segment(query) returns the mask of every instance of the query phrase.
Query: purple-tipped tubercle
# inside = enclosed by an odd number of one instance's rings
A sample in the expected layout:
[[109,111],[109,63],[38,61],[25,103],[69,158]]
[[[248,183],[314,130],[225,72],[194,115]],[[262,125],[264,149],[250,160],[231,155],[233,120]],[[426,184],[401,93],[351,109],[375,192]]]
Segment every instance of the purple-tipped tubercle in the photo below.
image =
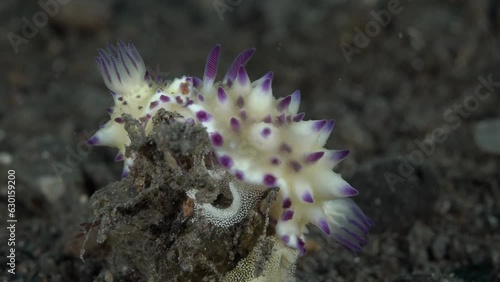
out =
[[287,209],[291,207],[292,203],[291,204],[291,199],[287,197],[288,198],[284,198],[282,202],[282,208]]
[[99,142],[99,138],[98,137],[94,135],[94,136],[91,137],[86,143],[89,145],[97,145],[101,142]]
[[244,179],[244,173],[242,172],[243,171],[237,170],[235,174],[236,178],[243,181]]
[[322,129],[324,133],[328,136],[330,135],[334,128],[335,124],[335,120],[331,119],[333,120],[329,120],[326,124],[324,128]]
[[359,193],[356,189],[351,186],[347,184],[342,188],[341,192],[343,195],[348,197],[351,196],[355,196],[359,194]]
[[227,99],[227,95],[223,88],[220,85],[217,92],[217,96],[219,103],[222,103],[226,101]]
[[222,146],[223,144],[223,139],[222,135],[217,132],[216,132],[211,135],[211,139],[213,146],[218,147]]
[[117,162],[123,161],[124,159],[123,155],[120,153],[118,153],[115,158],[114,161]]
[[228,169],[230,169],[233,165],[233,161],[231,157],[227,156],[224,156],[220,157],[219,161],[221,165]]
[[301,113],[299,113],[293,117],[293,121],[295,122],[299,122],[302,121],[303,117],[304,119],[305,113],[303,112]]
[[237,77],[236,76],[237,81],[240,85],[245,86],[250,83],[250,80],[246,71],[245,67],[242,65],[241,65],[238,70]]
[[269,174],[265,174],[263,178],[263,182],[266,186],[273,187],[276,185],[276,179],[273,175]]
[[262,83],[261,88],[264,93],[269,94],[269,93],[271,89],[272,81],[271,79],[267,79]]
[[326,125],[327,121],[328,120],[318,120],[313,123],[313,130],[317,132],[319,131]]
[[281,218],[282,221],[287,221],[292,219],[294,214],[295,213],[291,210],[286,210],[283,214]]
[[321,230],[327,235],[330,235],[331,233],[331,231],[328,223],[326,219],[322,218],[318,220],[318,225]]
[[272,80],[273,78],[273,72],[271,71],[267,73],[263,76],[264,79],[268,79]]
[[343,160],[349,155],[350,151],[351,150],[345,149],[347,150],[337,150],[332,152],[330,156],[330,159],[335,162],[339,162]]
[[281,112],[285,111],[289,106],[291,102],[292,98],[292,96],[290,95],[281,100],[278,104],[278,110]]
[[312,196],[310,192],[304,192],[301,197],[302,201],[303,201],[307,203],[313,203],[314,201]]
[[149,108],[152,109],[153,109],[158,106],[159,102],[159,101],[156,100],[156,101],[151,102]]
[[197,88],[202,84],[202,80],[200,78],[196,77],[192,77],[193,85],[196,89]]
[[322,151],[318,152],[316,152],[308,154],[305,158],[305,162],[309,164],[315,163],[323,157],[325,153]]
[[196,113],[196,115],[197,119],[201,122],[206,122],[210,120],[211,119],[211,115],[208,113],[202,110],[201,110]]
[[265,127],[261,132],[261,136],[265,138],[267,138],[271,133],[271,129],[269,127]]
[[163,102],[163,103],[168,102],[170,101],[170,97],[169,97],[165,95],[161,95],[160,97],[160,101]]
[[234,117],[233,116],[230,120],[230,125],[233,131],[238,132],[240,131],[241,125],[239,121]]

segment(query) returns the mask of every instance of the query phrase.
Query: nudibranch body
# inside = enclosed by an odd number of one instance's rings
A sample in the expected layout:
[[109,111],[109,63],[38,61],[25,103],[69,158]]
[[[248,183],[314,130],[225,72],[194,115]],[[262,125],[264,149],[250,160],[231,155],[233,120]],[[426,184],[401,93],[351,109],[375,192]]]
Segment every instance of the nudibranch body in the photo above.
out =
[[[366,242],[366,234],[373,224],[349,197],[357,195],[357,191],[332,170],[341,161],[347,157],[349,150],[328,150],[324,146],[335,125],[334,120],[303,120],[305,113],[298,113],[301,95],[298,90],[283,98],[276,99],[272,93],[272,71],[252,83],[244,67],[253,54],[255,49],[246,50],[237,56],[221,82],[215,82],[217,72],[220,49],[218,45],[212,50],[207,58],[203,78],[183,77],[172,82],[154,81],[147,79],[144,64],[133,45],[126,46],[119,41],[117,50],[112,46],[106,51],[101,51],[97,62],[107,86],[115,93],[115,108],[112,114],[111,125],[107,125],[94,136],[103,144],[119,148],[122,155],[129,141],[123,126],[119,123],[122,113],[130,113],[142,121],[147,130],[149,120],[159,107],[178,112],[187,119],[192,117],[207,129],[219,164],[240,181],[256,186],[279,187],[278,201],[274,204],[271,215],[276,221],[276,234],[285,244],[304,252],[305,235],[308,231],[306,225],[311,223],[352,251],[358,252]],[[127,166],[134,161],[129,158]],[[123,101],[127,101],[129,105],[123,105]]]
[[345,198],[357,195],[357,191],[337,174],[332,169],[349,154],[349,150],[327,150],[324,146],[336,123],[332,120],[315,120],[303,121],[304,113],[298,113],[301,94],[298,90],[283,98],[277,99],[272,94],[272,71],[252,83],[244,67],[253,54],[254,49],[245,50],[234,61],[221,83],[214,83],[220,47],[216,46],[210,53],[207,59],[203,80],[194,79],[197,91],[203,95],[198,95],[193,98],[195,102],[187,106],[209,132],[213,147],[221,165],[240,180],[253,184],[280,188],[279,200],[273,209],[273,215],[277,221],[276,234],[289,246],[303,250],[307,223],[313,223],[327,235],[331,235],[340,243],[354,251],[359,251],[366,242],[364,238],[372,223],[351,200]]

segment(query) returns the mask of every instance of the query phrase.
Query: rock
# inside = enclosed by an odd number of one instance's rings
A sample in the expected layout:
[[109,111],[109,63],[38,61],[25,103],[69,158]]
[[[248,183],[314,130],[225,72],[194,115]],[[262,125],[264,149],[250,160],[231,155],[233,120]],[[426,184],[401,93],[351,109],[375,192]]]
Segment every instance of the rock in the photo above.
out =
[[0,152],[0,165],[4,165],[6,166],[11,164],[13,160],[13,159],[12,155],[7,152]]
[[[212,223],[200,209],[193,210],[191,202],[200,203],[210,203],[219,209],[224,209],[224,203],[228,200],[221,191],[217,197],[213,197],[212,192],[226,189],[207,173],[207,168],[202,160],[208,156],[209,141],[207,133],[200,125],[193,125],[174,121],[174,117],[162,110],[153,118],[153,132],[146,137],[139,123],[132,120],[129,116],[125,116],[125,127],[131,137],[131,144],[127,150],[137,155],[129,175],[118,182],[112,183],[94,193],[89,202],[93,212],[99,221],[99,228],[97,242],[106,244],[114,250],[109,257],[110,263],[107,269],[117,281],[132,277],[134,281],[221,281],[221,277],[231,272],[226,281],[232,281],[236,278],[255,274],[246,263],[240,263],[247,256],[249,262],[263,262],[259,268],[263,275],[287,275],[292,271],[297,254],[292,250],[287,254],[283,254],[283,248],[277,248],[274,255],[264,256],[274,250],[272,243],[258,247],[259,238],[266,237],[265,218],[253,209],[241,221],[229,226],[222,227]],[[186,197],[192,189],[203,193],[196,193],[195,199]],[[280,264],[282,255],[289,257],[289,263],[284,265]],[[268,193],[264,197],[273,197]],[[203,199],[206,195],[211,199]],[[264,204],[264,210],[269,209]]]
[[64,188],[66,188],[63,181],[56,177],[47,175],[42,175],[44,176],[40,176],[37,180],[37,184],[39,185],[41,191],[48,200],[48,201],[52,203],[56,203],[61,197],[64,193],[66,189]]
[[499,118],[495,119],[484,120],[479,122],[474,126],[474,139],[477,146],[483,151],[494,154],[500,154],[500,119]]

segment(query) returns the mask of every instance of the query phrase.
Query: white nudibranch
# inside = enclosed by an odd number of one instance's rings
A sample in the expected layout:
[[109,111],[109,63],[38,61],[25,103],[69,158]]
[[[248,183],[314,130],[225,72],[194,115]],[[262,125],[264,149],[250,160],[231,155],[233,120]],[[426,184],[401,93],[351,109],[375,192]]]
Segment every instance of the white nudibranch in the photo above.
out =
[[303,121],[304,113],[298,113],[301,93],[297,90],[287,97],[276,99],[272,93],[273,72],[269,72],[259,79],[251,82],[245,69],[245,65],[253,54],[254,49],[245,50],[237,57],[220,83],[214,83],[220,47],[216,46],[210,53],[205,68],[204,79],[196,88],[201,95],[193,98],[194,102],[187,106],[207,129],[220,164],[239,179],[248,183],[280,188],[279,201],[273,206],[272,215],[277,220],[276,233],[283,242],[304,252],[304,234],[308,232],[306,225],[311,223],[343,245],[355,252],[360,251],[362,245],[366,243],[365,237],[369,229],[373,224],[351,200],[345,197],[358,195],[357,191],[331,169],[348,155],[349,150],[327,150],[324,146],[336,123],[332,120],[317,120]]
[[[272,94],[273,73],[269,72],[259,79],[252,82],[244,68],[256,49],[248,49],[237,56],[221,82],[215,82],[220,51],[219,44],[210,52],[206,62],[203,78],[183,77],[172,82],[155,81],[147,77],[143,62],[133,44],[125,45],[119,41],[118,48],[108,47],[108,51],[99,50],[100,56],[97,60],[105,83],[115,94],[115,107],[112,113],[112,120],[88,142],[118,147],[122,157],[126,145],[130,142],[122,124],[116,121],[124,113],[131,113],[134,117],[145,121],[143,126],[148,126],[147,122],[159,108],[176,111],[186,118],[193,118],[206,128],[220,165],[239,180],[249,184],[280,188],[278,199],[272,209],[272,215],[276,222],[276,235],[287,245],[304,252],[305,235],[308,231],[306,225],[311,223],[352,251],[358,252],[366,242],[365,236],[373,224],[349,197],[357,195],[357,191],[332,170],[338,163],[347,157],[349,150],[328,150],[324,146],[335,125],[334,120],[303,120],[305,113],[298,113],[301,95],[298,90],[285,97],[277,99]],[[128,159],[124,167],[130,166],[133,160]],[[129,105],[123,105],[123,101],[128,101]],[[145,74],[146,78],[138,79]],[[235,193],[237,189],[230,190]]]

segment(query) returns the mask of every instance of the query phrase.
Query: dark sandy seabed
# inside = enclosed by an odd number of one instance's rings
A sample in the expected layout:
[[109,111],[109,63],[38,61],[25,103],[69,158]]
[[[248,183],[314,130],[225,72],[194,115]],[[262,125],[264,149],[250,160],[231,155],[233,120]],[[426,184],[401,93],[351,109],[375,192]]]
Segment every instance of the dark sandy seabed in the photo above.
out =
[[[238,261],[256,242],[256,237],[241,235],[262,225],[261,218],[254,216],[232,233],[238,234],[241,246],[227,257],[228,239],[207,226],[191,226],[178,217],[186,185],[204,185],[206,176],[194,169],[191,177],[175,183],[168,177],[169,165],[154,154],[169,151],[178,158],[196,155],[204,149],[187,141],[206,139],[198,128],[178,128],[164,119],[160,124],[171,132],[184,132],[186,136],[168,136],[188,146],[163,148],[157,136],[157,150],[151,150],[144,136],[138,137],[136,145],[146,156],[130,178],[118,183],[122,164],[113,162],[115,149],[100,147],[89,149],[83,144],[106,118],[105,108],[113,105],[94,62],[96,50],[117,39],[132,40],[151,70],[167,79],[188,75],[201,76],[208,51],[217,43],[222,44],[221,65],[223,70],[240,51],[254,46],[258,49],[247,68],[250,78],[255,79],[274,70],[273,92],[275,96],[284,96],[299,88],[302,93],[301,111],[306,112],[306,119],[336,119],[336,128],[326,147],[337,149],[351,148],[351,155],[336,168],[360,193],[354,200],[375,223],[364,252],[354,255],[325,237],[315,228],[310,228],[311,250],[297,261],[296,281],[500,281],[500,53],[500,4],[497,0],[400,1],[400,13],[394,13],[383,27],[373,29],[364,42],[353,42],[353,36],[374,20],[373,11],[389,10],[389,1],[366,0],[278,1],[123,1],[73,0],[57,5],[57,11],[21,44],[14,48],[7,36],[12,33],[23,36],[23,16],[30,22],[43,9],[33,1],[5,0],[0,3],[1,57],[0,100],[0,194],[2,227],[0,246],[1,281],[150,281],[190,280],[177,274],[189,270],[188,264],[199,265],[198,258],[189,261],[187,253],[201,246],[214,249],[212,255],[222,260]],[[7,273],[7,173],[12,168],[16,173],[16,276]],[[85,249],[85,263],[79,258],[84,236],[75,238],[95,220],[93,211],[106,212],[105,206],[120,206],[117,213],[108,212],[106,227],[116,231],[104,244],[96,244],[98,225],[91,230]],[[216,261],[206,263],[204,270],[229,271],[235,264],[218,265]],[[341,47],[342,43],[358,49],[346,58]],[[138,184],[152,187],[150,193],[138,196]],[[169,224],[159,225],[158,211],[169,220]],[[207,233],[196,240],[196,229],[204,228]],[[206,198],[215,197],[219,191],[207,190]],[[213,6],[228,6],[228,11],[218,12]],[[186,159],[181,166],[196,166]],[[180,199],[163,202],[158,199]]]

